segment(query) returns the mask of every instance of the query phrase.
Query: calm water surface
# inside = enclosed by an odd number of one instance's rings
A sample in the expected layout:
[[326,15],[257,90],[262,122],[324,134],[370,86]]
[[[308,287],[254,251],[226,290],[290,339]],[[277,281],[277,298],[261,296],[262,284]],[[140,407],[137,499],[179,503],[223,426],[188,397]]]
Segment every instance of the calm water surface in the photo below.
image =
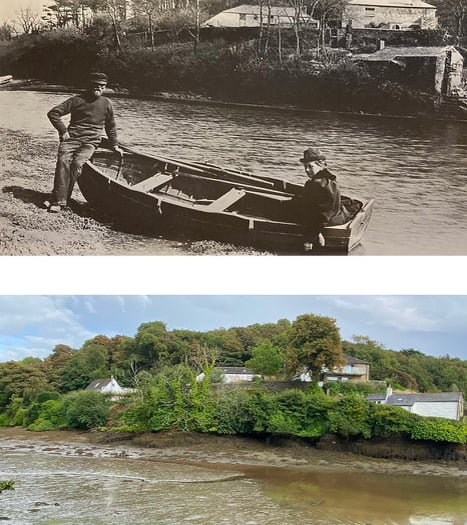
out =
[[[319,145],[327,155],[331,171],[335,172],[345,193],[354,196],[373,197],[376,202],[374,215],[362,246],[354,254],[379,255],[467,255],[467,122],[431,122],[412,119],[379,117],[312,112],[306,113],[267,108],[231,107],[180,102],[146,101],[127,99],[113,99],[118,120],[119,133],[121,140],[144,149],[174,158],[211,161],[221,165],[245,168],[257,173],[303,181],[303,169],[298,161],[304,148],[310,145]],[[38,137],[56,140],[56,135],[45,115],[49,107],[65,99],[69,94],[0,91],[0,126],[33,134]]]
[[13,445],[0,442],[0,479],[15,479],[15,491],[3,493],[0,498],[0,518],[9,518],[11,523],[22,525],[36,524],[71,525],[119,523],[123,525],[156,524],[172,525],[187,523],[206,525],[224,523],[234,525],[287,525],[291,524],[344,525],[467,525],[467,479],[429,476],[323,472],[313,473],[290,469],[246,467],[244,472],[230,471],[228,466],[207,468],[145,460],[141,458],[109,458],[110,450],[94,449],[87,447],[75,449]]

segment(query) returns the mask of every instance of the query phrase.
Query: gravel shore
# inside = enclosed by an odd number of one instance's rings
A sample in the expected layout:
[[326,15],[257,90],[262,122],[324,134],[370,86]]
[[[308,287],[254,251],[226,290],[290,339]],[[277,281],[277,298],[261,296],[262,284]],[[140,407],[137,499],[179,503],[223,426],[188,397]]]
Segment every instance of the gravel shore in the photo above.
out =
[[89,206],[76,187],[74,191],[70,209],[58,214],[48,213],[43,202],[48,199],[52,188],[57,145],[49,140],[42,140],[20,132],[0,128],[0,255],[12,256],[17,255],[68,255],[72,256],[87,255],[260,255],[261,253],[249,248],[241,248],[213,241],[192,241],[184,239],[165,239],[157,237],[149,237],[121,231],[112,222],[110,218],[101,214]]

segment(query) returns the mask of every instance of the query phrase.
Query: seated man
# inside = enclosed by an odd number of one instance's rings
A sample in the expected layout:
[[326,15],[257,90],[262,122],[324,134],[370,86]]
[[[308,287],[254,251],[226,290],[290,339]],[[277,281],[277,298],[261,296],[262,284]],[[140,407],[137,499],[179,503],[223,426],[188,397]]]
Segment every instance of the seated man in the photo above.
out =
[[336,181],[336,176],[327,170],[326,158],[317,148],[307,148],[301,161],[309,178],[304,186],[302,194],[297,197],[299,219],[304,228],[304,251],[311,251],[316,243],[324,247],[325,241],[322,233],[323,227],[343,224],[353,217],[356,210],[349,210],[342,202],[340,190]]

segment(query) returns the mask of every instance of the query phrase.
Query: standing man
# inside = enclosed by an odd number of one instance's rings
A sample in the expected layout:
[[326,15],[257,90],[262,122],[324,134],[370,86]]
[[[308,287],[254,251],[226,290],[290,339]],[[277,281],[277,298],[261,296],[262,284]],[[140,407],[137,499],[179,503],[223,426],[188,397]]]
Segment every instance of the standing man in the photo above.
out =
[[[51,202],[48,208],[50,212],[59,212],[66,207],[74,186],[85,162],[90,159],[94,152],[101,142],[102,132],[104,127],[112,149],[122,156],[123,152],[118,146],[116,126],[113,107],[111,101],[102,95],[107,85],[107,76],[103,73],[90,73],[87,89],[84,94],[74,96],[51,109],[47,114],[48,118],[59,134],[59,146]],[[62,117],[70,113],[70,122],[68,127],[63,123]]]
[[326,242],[321,232],[325,226],[331,226],[343,224],[350,220],[358,210],[350,210],[343,204],[339,187],[336,181],[336,176],[327,170],[326,156],[318,149],[308,147],[300,161],[304,166],[308,179],[304,186],[302,194],[298,197],[299,216],[304,227],[304,251],[311,251],[314,245],[324,246]]

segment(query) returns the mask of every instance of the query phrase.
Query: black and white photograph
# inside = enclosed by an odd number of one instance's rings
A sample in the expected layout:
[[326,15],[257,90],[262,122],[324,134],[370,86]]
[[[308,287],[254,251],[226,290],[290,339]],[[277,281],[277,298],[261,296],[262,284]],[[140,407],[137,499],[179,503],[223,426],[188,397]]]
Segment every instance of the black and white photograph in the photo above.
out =
[[0,255],[99,255],[383,255],[467,255],[466,199],[467,103],[465,87],[467,46],[465,0],[297,0],[243,4],[227,1],[90,0],[0,0]]
[[467,296],[367,295],[13,295],[0,295],[0,519],[17,524],[120,524],[279,525],[285,524],[356,525],[462,525],[467,522],[467,426],[465,422]]

